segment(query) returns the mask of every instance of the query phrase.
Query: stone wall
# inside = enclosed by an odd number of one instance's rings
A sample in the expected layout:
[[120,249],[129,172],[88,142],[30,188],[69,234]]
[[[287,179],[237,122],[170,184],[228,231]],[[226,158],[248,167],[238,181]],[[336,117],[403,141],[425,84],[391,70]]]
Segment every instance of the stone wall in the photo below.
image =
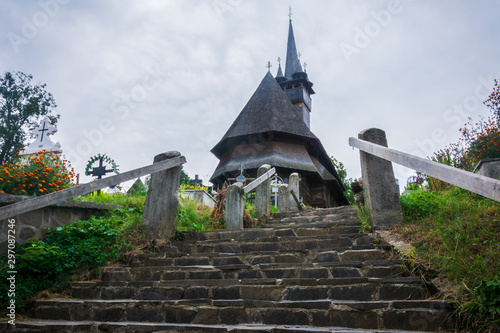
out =
[[203,190],[184,190],[182,191],[181,192],[181,196],[185,198],[187,197],[188,198],[192,200],[195,200],[203,204],[213,208],[214,207],[216,202],[214,198],[206,192]]
[[[54,227],[61,226],[67,223],[88,219],[94,216],[100,216],[110,209],[120,208],[121,206],[116,205],[77,201],[72,201],[61,202],[61,203],[18,215],[12,218],[6,219],[0,221],[0,254],[5,254],[7,251],[7,239],[8,221],[14,219],[16,227],[16,244],[24,244],[29,238],[43,238],[48,231],[47,227]],[[24,200],[30,199],[30,197],[5,194],[0,194],[0,207]]]

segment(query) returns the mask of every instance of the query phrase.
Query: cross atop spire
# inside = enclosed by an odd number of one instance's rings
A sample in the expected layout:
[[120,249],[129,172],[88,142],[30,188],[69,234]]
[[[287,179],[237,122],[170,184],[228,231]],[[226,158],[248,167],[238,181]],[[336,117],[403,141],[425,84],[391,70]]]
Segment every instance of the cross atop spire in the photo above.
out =
[[289,6],[289,18],[291,22],[292,15],[293,15],[291,6]]
[[270,61],[268,61],[268,63],[266,67],[268,68],[268,71],[269,73],[272,66]]

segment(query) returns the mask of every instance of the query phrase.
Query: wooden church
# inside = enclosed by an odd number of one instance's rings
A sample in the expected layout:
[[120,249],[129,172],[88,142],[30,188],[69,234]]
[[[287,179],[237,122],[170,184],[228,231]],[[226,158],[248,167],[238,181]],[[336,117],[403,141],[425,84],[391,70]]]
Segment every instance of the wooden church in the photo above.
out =
[[246,177],[256,177],[257,169],[264,164],[268,164],[276,168],[278,175],[286,181],[291,173],[296,172],[300,175],[300,195],[304,204],[315,207],[332,207],[349,204],[343,193],[344,189],[336,170],[320,141],[310,130],[311,95],[315,93],[306,73],[299,61],[291,20],[290,19],[285,68],[284,75],[280,64],[275,78],[268,70],[255,92],[226,133],[211,151],[220,161],[210,180],[216,187],[220,186],[239,175],[242,168]]

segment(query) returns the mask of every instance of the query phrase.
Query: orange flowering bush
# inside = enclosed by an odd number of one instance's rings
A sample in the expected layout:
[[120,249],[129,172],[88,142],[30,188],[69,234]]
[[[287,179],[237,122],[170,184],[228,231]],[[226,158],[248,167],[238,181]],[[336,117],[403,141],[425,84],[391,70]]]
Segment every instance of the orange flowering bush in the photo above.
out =
[[441,150],[434,154],[433,161],[445,156],[450,161],[449,165],[469,171],[473,171],[478,162],[482,159],[489,158],[500,158],[500,86],[499,81],[495,80],[494,88],[488,99],[483,103],[492,110],[492,115],[486,118],[481,118],[478,122],[474,123],[470,117],[464,127],[460,129],[461,135],[458,142],[448,145],[445,149]]
[[25,156],[16,155],[9,164],[6,163],[0,166],[0,193],[7,193],[11,194],[36,196],[54,192],[73,186],[75,179],[75,173],[69,161],[62,159],[56,154],[43,151],[33,155]]

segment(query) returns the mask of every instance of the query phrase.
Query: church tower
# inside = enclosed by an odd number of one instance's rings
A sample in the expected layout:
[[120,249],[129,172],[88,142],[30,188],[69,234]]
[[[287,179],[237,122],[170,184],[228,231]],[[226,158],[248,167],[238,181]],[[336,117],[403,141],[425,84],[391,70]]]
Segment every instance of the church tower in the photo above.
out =
[[280,64],[276,78],[268,71],[252,96],[220,141],[210,151],[220,160],[210,180],[217,188],[234,179],[243,169],[248,178],[256,177],[258,168],[264,164],[268,164],[276,168],[277,174],[286,182],[291,173],[297,172],[301,176],[299,195],[304,204],[315,207],[333,207],[348,204],[340,178],[318,137],[310,131],[311,96],[314,92],[307,75],[299,61],[291,20],[290,19],[285,68],[284,74]]
[[310,128],[310,116],[312,105],[311,95],[315,93],[312,88],[313,84],[308,78],[308,76],[301,64],[295,41],[291,18],[290,16],[285,68],[285,72],[284,76],[280,65],[279,63],[276,79],[286,94],[289,99],[296,108],[300,116],[306,125]]

